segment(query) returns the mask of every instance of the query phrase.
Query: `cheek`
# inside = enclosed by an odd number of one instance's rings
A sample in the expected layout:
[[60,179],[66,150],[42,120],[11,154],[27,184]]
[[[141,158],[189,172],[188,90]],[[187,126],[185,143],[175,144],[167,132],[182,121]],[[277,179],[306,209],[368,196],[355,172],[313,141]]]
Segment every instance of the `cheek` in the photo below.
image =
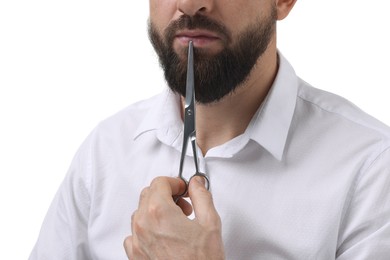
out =
[[150,0],[149,2],[150,20],[161,33],[168,25],[172,19],[174,19],[177,8],[176,7],[176,1],[172,0]]
[[233,31],[238,31],[241,29],[245,28],[252,23],[262,17],[268,17],[271,10],[271,1],[267,0],[231,0],[229,1],[219,1],[217,7],[220,12],[219,14],[222,22],[229,28]]

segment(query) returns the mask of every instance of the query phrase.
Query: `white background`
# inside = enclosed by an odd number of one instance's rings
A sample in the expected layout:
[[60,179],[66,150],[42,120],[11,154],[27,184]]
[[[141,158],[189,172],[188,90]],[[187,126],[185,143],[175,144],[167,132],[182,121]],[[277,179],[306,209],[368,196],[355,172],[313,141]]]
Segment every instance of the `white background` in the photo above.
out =
[[[0,259],[27,259],[38,235],[39,229],[51,200],[64,176],[76,150],[86,136],[98,122],[131,103],[161,91],[164,85],[160,70],[146,33],[146,22],[148,15],[148,1],[98,0],[1,0],[0,5],[0,222]],[[390,18],[384,0],[365,1],[361,0],[299,0],[290,16],[279,24],[279,48],[292,64],[300,76],[316,87],[342,95],[385,123],[390,124],[389,77],[390,44],[389,33]]]

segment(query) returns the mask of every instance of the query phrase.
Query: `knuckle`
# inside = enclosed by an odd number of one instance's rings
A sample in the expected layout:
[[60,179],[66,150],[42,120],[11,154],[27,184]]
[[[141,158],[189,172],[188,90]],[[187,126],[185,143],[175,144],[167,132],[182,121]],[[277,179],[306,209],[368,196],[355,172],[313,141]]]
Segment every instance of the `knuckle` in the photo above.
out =
[[138,213],[138,210],[136,210],[136,212],[135,210],[131,216],[131,222],[132,224],[136,222]]
[[131,221],[132,231],[135,234],[143,234],[145,225],[145,217],[141,215],[142,214],[138,211],[137,211],[133,213]]
[[157,186],[161,183],[166,181],[166,177],[161,176],[157,176],[159,177],[154,178],[151,183],[151,187],[153,187]]
[[138,236],[142,235],[144,232],[144,226],[142,222],[143,221],[138,221],[138,219],[134,219],[134,221],[132,223],[132,230],[133,234],[136,234]]
[[159,226],[158,225],[163,217],[165,216],[165,212],[164,207],[158,204],[150,204],[141,211],[135,211],[132,216],[131,219],[131,225],[133,233],[138,234],[136,235],[142,236],[152,229],[152,227],[156,227],[155,225]]
[[135,212],[132,217],[131,227],[133,235],[134,235],[137,237],[141,237],[147,232],[148,224],[146,218],[145,220],[145,216],[138,212]]
[[144,187],[146,188],[143,188],[140,194],[140,200],[142,200],[146,198],[146,196],[147,198],[150,190],[150,188],[148,187]]
[[148,213],[150,217],[157,220],[163,217],[164,213],[164,211],[163,207],[158,204],[150,204],[148,208]]

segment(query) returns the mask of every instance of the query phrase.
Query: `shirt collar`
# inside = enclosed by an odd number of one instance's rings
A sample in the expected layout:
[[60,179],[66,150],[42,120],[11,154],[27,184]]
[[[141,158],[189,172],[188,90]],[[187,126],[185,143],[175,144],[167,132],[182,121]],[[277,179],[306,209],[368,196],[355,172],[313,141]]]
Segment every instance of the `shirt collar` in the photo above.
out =
[[[279,160],[282,160],[283,154],[295,107],[298,87],[298,79],[292,67],[284,57],[279,52],[279,69],[273,84],[265,100],[253,118],[244,135],[245,135],[263,147]],[[135,133],[134,139],[147,132],[157,130],[157,138],[165,144],[173,146],[177,149],[181,149],[181,140],[178,140],[182,132],[183,124],[180,111],[180,99],[178,95],[167,89],[163,94],[158,96],[151,100],[151,107]]]
[[298,79],[292,67],[284,57],[279,52],[279,69],[273,84],[265,100],[252,120],[247,130],[249,137],[263,147],[279,160],[282,160],[283,154],[295,108],[298,88]]
[[180,99],[179,95],[174,93],[171,90],[167,89],[164,92],[156,96],[150,100],[148,112],[145,115],[134,135],[134,140],[138,138],[142,135],[148,132],[153,131],[157,131],[157,136],[159,140],[168,145],[178,145],[177,142],[178,136],[181,134],[183,126],[183,122],[181,118],[180,107]]

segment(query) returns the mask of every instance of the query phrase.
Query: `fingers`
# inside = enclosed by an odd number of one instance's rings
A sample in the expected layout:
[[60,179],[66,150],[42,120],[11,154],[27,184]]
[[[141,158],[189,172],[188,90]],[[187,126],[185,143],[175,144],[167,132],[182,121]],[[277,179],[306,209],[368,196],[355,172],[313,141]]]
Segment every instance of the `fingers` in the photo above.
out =
[[216,225],[217,228],[221,225],[219,216],[214,206],[211,193],[206,189],[205,184],[205,179],[200,176],[196,176],[191,179],[189,186],[189,196],[192,202],[196,219],[198,220],[201,225]]
[[[173,199],[171,198],[180,195],[184,193],[186,189],[186,185],[184,181],[178,178],[168,177],[157,177],[151,182],[150,186],[143,189],[140,195],[138,208],[142,207],[142,205],[147,205],[152,197],[159,200],[163,200],[170,203]],[[184,203],[181,203],[181,205],[184,205],[185,209],[188,211]]]
[[179,206],[182,209],[183,213],[187,216],[191,215],[191,214],[193,210],[191,204],[185,199],[181,197],[179,197],[176,203],[178,207]]
[[[152,256],[161,254],[160,249],[164,244],[160,241],[169,240],[175,237],[174,241],[180,240],[182,233],[181,226],[176,224],[180,222],[188,222],[186,215],[192,214],[192,206],[183,198],[179,198],[176,205],[173,199],[175,195],[184,193],[186,186],[185,182],[178,178],[164,177],[157,177],[152,182],[149,187],[144,188],[141,193],[138,207],[131,216],[131,227],[132,235],[124,240],[124,245],[127,256],[132,259],[158,259]],[[162,258],[165,259],[172,259],[170,258]]]
[[133,253],[132,244],[132,236],[128,236],[124,241],[123,245],[125,249],[126,254],[128,258],[128,259],[132,259],[132,251]]
[[[158,201],[162,202],[162,200],[170,204],[174,204],[172,197],[182,195],[186,189],[186,183],[182,180],[178,178],[168,177],[157,177],[152,182],[150,186],[144,189],[141,193],[139,203],[139,208],[142,208],[142,205],[149,205],[150,200]],[[191,179],[188,189],[189,195],[192,202],[196,217],[200,221],[206,222],[219,220],[219,217],[214,207],[214,206],[211,194],[205,187],[205,179],[200,176],[196,176]],[[177,206],[179,206],[185,215],[189,216],[192,212],[192,206],[184,199],[179,197],[177,201]]]
[[[214,207],[211,195],[205,187],[203,177],[198,176],[191,179],[189,186],[189,198],[192,202],[195,212],[195,220],[189,220],[185,215],[190,215],[192,207],[185,199],[179,196],[186,190],[186,183],[179,178],[159,177],[153,180],[150,186],[144,189],[141,195],[138,209],[133,212],[131,224],[132,235],[125,239],[124,246],[128,259],[185,259],[180,252],[193,259],[201,259],[199,252],[210,257],[204,259],[223,259],[223,246],[221,230],[221,222],[217,213]],[[178,197],[177,205],[172,197]],[[199,238],[200,241],[196,240],[193,247],[194,237]]]
[[184,181],[179,178],[167,177],[156,177],[152,182],[150,186],[150,188],[153,192],[157,192],[162,196],[170,197],[183,194],[184,193],[186,189],[186,185]]

